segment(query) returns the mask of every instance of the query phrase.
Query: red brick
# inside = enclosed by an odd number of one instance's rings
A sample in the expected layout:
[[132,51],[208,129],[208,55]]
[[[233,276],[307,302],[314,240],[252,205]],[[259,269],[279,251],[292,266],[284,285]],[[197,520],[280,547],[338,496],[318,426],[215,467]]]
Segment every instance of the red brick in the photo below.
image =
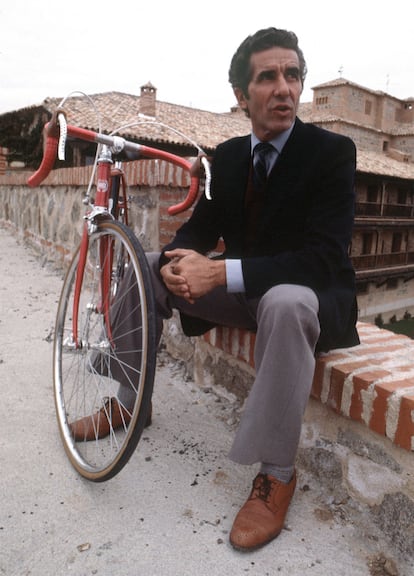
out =
[[328,392],[327,404],[335,411],[339,413],[341,412],[341,408],[343,389],[346,378],[356,370],[366,365],[365,361],[350,362],[332,367],[330,381],[329,394]]
[[238,344],[237,357],[241,360],[253,367],[254,367],[254,348],[255,334],[247,330],[239,329],[237,331],[237,340]]
[[337,360],[341,360],[348,357],[348,355],[343,353],[335,352],[328,355],[320,356],[316,358],[316,362],[314,375],[311,394],[315,398],[320,400],[321,396],[325,371],[327,370],[327,364],[333,362]]
[[249,362],[250,366],[254,368],[255,367],[254,358],[255,342],[256,338],[255,334],[251,334],[250,337],[250,341],[249,358],[250,358]]
[[349,414],[351,418],[358,421],[362,421],[363,402],[362,401],[361,391],[366,390],[378,379],[388,376],[390,373],[385,370],[370,370],[353,376],[353,393],[351,399],[351,404]]
[[376,396],[373,402],[372,411],[369,423],[369,428],[382,435],[386,435],[386,428],[388,405],[389,397],[397,390],[408,386],[407,380],[398,380],[400,381],[384,382],[375,385]]
[[215,328],[216,334],[216,347],[223,349],[223,338],[222,329],[221,327],[217,327]]
[[399,446],[408,450],[412,450],[412,444],[411,440],[414,435],[414,424],[413,420],[414,408],[414,395],[402,397],[401,402],[398,424],[394,440],[394,443]]

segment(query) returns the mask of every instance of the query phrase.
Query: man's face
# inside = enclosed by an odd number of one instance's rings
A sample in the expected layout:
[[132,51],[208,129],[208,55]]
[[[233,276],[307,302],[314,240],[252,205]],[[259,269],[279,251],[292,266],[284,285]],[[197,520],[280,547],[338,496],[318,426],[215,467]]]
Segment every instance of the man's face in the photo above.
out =
[[248,110],[252,125],[253,131],[260,140],[267,141],[289,128],[295,119],[301,93],[303,88],[300,74],[299,61],[296,51],[279,47],[274,47],[267,50],[252,54],[250,61],[251,65],[252,75],[248,88],[248,99],[238,87],[234,90],[239,104],[243,110]]

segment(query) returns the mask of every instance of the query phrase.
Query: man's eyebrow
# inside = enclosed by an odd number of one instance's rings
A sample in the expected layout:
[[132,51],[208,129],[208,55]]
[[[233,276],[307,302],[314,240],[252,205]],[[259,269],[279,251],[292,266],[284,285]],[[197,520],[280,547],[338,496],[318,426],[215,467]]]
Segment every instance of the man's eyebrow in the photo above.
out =
[[293,74],[299,76],[300,74],[300,67],[296,65],[288,65],[286,68],[286,72],[293,75]]

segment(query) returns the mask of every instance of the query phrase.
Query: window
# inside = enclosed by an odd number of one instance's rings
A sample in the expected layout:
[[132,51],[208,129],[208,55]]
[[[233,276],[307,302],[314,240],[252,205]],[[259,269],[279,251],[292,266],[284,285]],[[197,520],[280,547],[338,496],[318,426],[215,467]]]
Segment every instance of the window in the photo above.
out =
[[387,141],[383,141],[383,145],[382,148],[384,152],[388,151],[389,146],[389,142]]
[[372,102],[370,100],[366,100],[365,103],[365,114],[367,115],[371,115],[372,107]]
[[316,98],[316,104],[319,105],[324,105],[328,103],[328,97],[326,96],[322,97],[320,97]]
[[378,190],[377,185],[368,185],[367,190],[367,202],[371,203],[375,203],[377,202],[378,194]]
[[371,254],[372,247],[373,241],[373,233],[369,232],[367,233],[363,233],[362,242],[362,254],[364,255]]
[[392,240],[392,244],[391,251],[392,253],[396,253],[401,252],[402,240],[402,234],[400,233],[393,233]]
[[407,191],[403,189],[398,189],[397,196],[397,203],[401,205],[406,205],[407,203]]

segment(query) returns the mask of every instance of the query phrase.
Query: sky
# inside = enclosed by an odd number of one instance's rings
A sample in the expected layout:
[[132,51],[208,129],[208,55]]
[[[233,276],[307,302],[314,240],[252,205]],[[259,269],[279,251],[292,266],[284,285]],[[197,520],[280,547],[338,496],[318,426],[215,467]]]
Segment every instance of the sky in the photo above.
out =
[[139,95],[141,86],[149,81],[156,87],[158,100],[216,112],[227,112],[236,102],[228,81],[228,68],[233,54],[245,37],[261,28],[272,26],[289,29],[297,34],[309,68],[301,100],[306,103],[312,100],[312,87],[342,77],[373,90],[384,91],[403,100],[414,96],[414,3],[410,0],[395,0],[391,3],[380,3],[375,0],[345,0],[341,2],[324,0],[249,0],[245,2],[241,0],[140,0],[133,2],[117,2],[106,0],[70,0],[60,3],[53,0],[3,0],[0,6],[0,114],[40,103],[47,97],[63,97],[76,90],[90,94],[111,91],[117,91]]

